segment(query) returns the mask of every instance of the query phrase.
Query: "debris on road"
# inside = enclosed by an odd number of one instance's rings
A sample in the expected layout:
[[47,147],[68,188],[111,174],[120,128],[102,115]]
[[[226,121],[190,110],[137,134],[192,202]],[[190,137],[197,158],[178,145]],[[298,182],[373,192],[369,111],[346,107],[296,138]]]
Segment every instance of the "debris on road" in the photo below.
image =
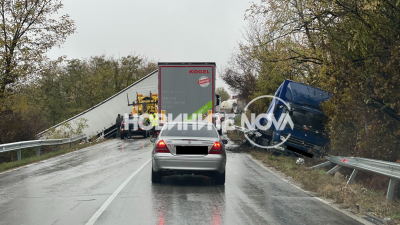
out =
[[301,165],[305,163],[303,162],[305,162],[303,158],[299,158],[296,160],[296,164],[301,164]]

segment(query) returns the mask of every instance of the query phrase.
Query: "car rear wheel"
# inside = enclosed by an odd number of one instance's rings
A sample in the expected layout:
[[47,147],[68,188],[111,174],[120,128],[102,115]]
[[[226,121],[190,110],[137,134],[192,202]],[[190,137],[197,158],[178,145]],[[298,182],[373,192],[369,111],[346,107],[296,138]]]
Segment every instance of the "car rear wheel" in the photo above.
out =
[[153,168],[152,170],[152,178],[151,176],[152,180],[152,183],[161,183],[162,177],[162,175],[159,171],[158,173],[153,171]]
[[215,184],[220,185],[224,185],[225,183],[225,171],[222,173],[217,173],[215,177]]

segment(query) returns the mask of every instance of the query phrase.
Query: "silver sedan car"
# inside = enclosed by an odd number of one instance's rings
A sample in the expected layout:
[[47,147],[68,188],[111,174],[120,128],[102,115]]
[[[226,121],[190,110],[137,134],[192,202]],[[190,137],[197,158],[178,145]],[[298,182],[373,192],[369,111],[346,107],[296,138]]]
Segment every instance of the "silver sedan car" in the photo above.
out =
[[225,145],[228,141],[220,137],[215,127],[212,123],[174,122],[168,122],[162,128],[158,137],[150,139],[155,144],[152,152],[152,183],[160,183],[163,176],[177,174],[190,174],[210,176],[215,178],[215,184],[225,184],[225,178],[226,156]]

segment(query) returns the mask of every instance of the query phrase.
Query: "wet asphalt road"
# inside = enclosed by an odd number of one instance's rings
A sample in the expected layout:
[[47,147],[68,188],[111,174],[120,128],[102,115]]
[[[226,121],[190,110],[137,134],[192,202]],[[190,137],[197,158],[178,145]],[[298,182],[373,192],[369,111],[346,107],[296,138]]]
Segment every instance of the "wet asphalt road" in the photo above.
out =
[[134,140],[124,140],[116,139],[62,156],[13,171],[0,174],[0,224],[86,224],[99,209],[127,178],[145,164],[143,168],[132,178],[107,207],[94,224],[263,224],[362,224],[357,221],[336,210],[283,181],[253,161],[247,155],[236,153],[228,153],[226,185],[214,185],[210,178],[202,176],[166,176],[161,184],[151,184],[151,162],[146,164],[151,155],[152,143],[147,139],[138,138]]

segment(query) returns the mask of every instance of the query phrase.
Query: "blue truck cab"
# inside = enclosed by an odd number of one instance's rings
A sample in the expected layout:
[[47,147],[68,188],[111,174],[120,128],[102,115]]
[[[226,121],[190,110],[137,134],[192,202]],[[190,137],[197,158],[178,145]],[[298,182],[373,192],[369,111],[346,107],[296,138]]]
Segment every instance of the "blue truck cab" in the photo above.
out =
[[288,122],[286,126],[277,128],[273,124],[267,129],[258,131],[263,135],[257,139],[257,143],[264,145],[275,145],[284,142],[275,148],[281,151],[290,151],[310,157],[313,157],[313,154],[319,153],[323,147],[330,141],[324,131],[324,123],[326,118],[321,110],[320,104],[330,98],[331,94],[317,88],[289,80],[285,80],[279,87],[274,96],[278,97],[287,103],[289,107],[277,98],[273,99],[268,109],[266,118],[261,119],[260,124],[266,125],[273,115],[276,121],[279,121],[281,116],[289,116],[294,125],[293,130]]

